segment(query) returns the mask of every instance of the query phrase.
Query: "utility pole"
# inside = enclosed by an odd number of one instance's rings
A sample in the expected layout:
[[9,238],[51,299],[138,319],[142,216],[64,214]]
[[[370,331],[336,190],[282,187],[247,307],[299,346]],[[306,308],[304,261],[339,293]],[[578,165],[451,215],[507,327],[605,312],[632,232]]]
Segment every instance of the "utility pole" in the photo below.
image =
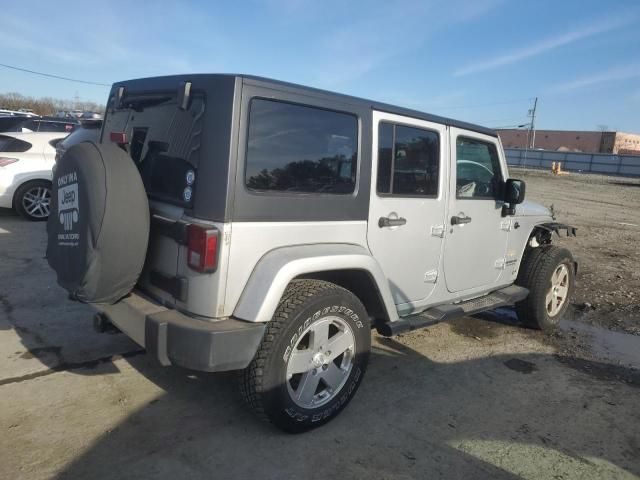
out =
[[536,112],[538,97],[535,97],[534,101],[533,108],[529,110],[528,115],[531,119],[530,124],[530,130],[529,135],[530,145],[527,146],[532,149],[536,148],[535,147],[535,120]]
[[529,149],[534,149],[535,145],[535,119],[537,104],[538,97],[535,97],[534,100],[533,108],[529,109],[527,116],[531,119],[529,123],[529,128],[527,132],[527,138],[524,152],[524,156],[522,166],[526,166],[527,158],[527,154]]

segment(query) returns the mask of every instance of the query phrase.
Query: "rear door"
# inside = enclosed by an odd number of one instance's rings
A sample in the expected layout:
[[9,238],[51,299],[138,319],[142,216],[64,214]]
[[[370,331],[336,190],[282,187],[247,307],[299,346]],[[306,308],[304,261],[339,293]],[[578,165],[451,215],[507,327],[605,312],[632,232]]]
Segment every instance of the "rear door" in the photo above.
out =
[[373,111],[373,129],[372,182],[367,238],[370,249],[386,275],[395,303],[401,313],[412,310],[414,305],[428,298],[433,291],[440,274],[438,270],[444,233],[448,147],[446,127],[439,124],[381,112]]
[[193,208],[194,177],[197,177],[205,102],[205,95],[193,94],[188,109],[178,107],[177,87],[174,92],[136,92],[123,100],[124,107],[120,108],[110,105],[106,114],[102,136],[102,142],[114,141],[127,150],[140,171],[150,203],[152,220],[152,226],[145,265],[139,283],[146,291],[166,303],[186,302],[187,298],[187,284],[183,275],[179,275],[181,252],[183,261],[186,265],[184,247],[172,234],[179,231],[174,224]]
[[501,150],[497,138],[452,127],[450,133],[452,167],[450,187],[448,229],[444,257],[444,266],[447,288],[451,292],[462,292],[474,289],[489,289],[499,283],[504,270],[510,220],[502,217],[502,187],[506,173],[503,168],[504,161],[500,157]]

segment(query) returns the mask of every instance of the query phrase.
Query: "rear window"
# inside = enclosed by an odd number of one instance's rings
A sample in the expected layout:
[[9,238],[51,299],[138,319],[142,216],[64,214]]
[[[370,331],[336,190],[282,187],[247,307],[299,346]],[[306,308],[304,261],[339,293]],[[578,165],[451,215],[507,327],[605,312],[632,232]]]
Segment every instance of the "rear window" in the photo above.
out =
[[9,152],[13,153],[24,152],[28,151],[33,145],[28,142],[24,141],[8,136],[4,135],[0,135],[0,152]]
[[157,93],[141,94],[124,99],[125,108],[114,109],[109,105],[103,132],[103,142],[109,142],[111,133],[125,133],[128,143],[126,148],[140,171],[148,197],[189,208],[192,206],[193,194],[197,184],[197,174],[202,136],[202,124],[205,107],[204,95],[194,92],[191,96],[189,107],[185,110],[179,109],[176,94],[172,92],[162,95]]
[[245,179],[246,186],[253,191],[277,191],[295,193],[314,193],[347,194],[353,193],[355,186],[357,159],[358,121],[354,115],[302,105],[262,99],[252,99],[250,107],[250,112]]
[[0,132],[13,132],[20,131],[20,127],[27,119],[27,117],[21,116],[9,116],[7,117],[0,117]]

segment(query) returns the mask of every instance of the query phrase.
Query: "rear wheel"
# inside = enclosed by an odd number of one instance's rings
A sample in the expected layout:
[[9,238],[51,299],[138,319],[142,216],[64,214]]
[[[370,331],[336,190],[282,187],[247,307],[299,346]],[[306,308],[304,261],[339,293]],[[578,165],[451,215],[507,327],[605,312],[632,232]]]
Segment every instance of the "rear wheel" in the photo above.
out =
[[16,191],[14,198],[14,208],[20,215],[29,220],[34,221],[42,221],[47,220],[50,212],[51,196],[51,183],[45,180],[34,180],[21,185]]
[[350,292],[332,283],[316,280],[297,280],[292,282],[285,293],[273,318],[269,324],[262,343],[252,363],[241,374],[240,387],[242,395],[253,410],[283,430],[294,433],[306,431],[326,423],[337,415],[351,400],[363,378],[367,366],[371,339],[368,318],[360,301]]
[[531,327],[547,330],[555,329],[568,308],[575,288],[575,262],[570,252],[564,248],[550,245],[536,248],[527,253],[521,267],[516,284],[529,289],[530,293],[526,299],[516,304],[516,309],[519,319]]

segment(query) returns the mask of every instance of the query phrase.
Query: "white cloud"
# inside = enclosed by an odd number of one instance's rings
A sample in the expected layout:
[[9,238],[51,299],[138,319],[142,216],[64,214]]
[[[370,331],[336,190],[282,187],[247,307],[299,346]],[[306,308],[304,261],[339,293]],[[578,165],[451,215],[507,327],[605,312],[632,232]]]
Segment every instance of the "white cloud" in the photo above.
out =
[[[343,22],[332,29],[320,38],[319,45],[318,66],[314,74],[318,83],[327,88],[334,88],[361,78],[399,54],[408,54],[420,48],[429,37],[439,30],[476,19],[498,6],[504,0],[460,0],[438,1],[411,0],[407,1],[390,1],[379,4],[374,4],[356,20],[346,16]],[[286,0],[285,4],[293,3],[298,4],[297,0]],[[393,68],[400,73],[402,69],[399,65]],[[419,61],[428,61],[428,59],[415,59]]]
[[454,72],[454,76],[462,76],[494,69],[519,62],[527,58],[533,57],[581,40],[611,31],[629,23],[634,20],[630,15],[624,18],[620,17],[605,19],[601,19],[591,24],[570,30],[564,33],[544,38],[533,43],[510,52],[467,64]]
[[[606,83],[631,79],[636,78],[640,78],[640,65],[625,65],[612,68],[600,73],[581,77],[574,80],[556,85],[550,89],[551,92],[564,93],[580,89],[594,86]],[[640,91],[635,94],[640,96]]]

